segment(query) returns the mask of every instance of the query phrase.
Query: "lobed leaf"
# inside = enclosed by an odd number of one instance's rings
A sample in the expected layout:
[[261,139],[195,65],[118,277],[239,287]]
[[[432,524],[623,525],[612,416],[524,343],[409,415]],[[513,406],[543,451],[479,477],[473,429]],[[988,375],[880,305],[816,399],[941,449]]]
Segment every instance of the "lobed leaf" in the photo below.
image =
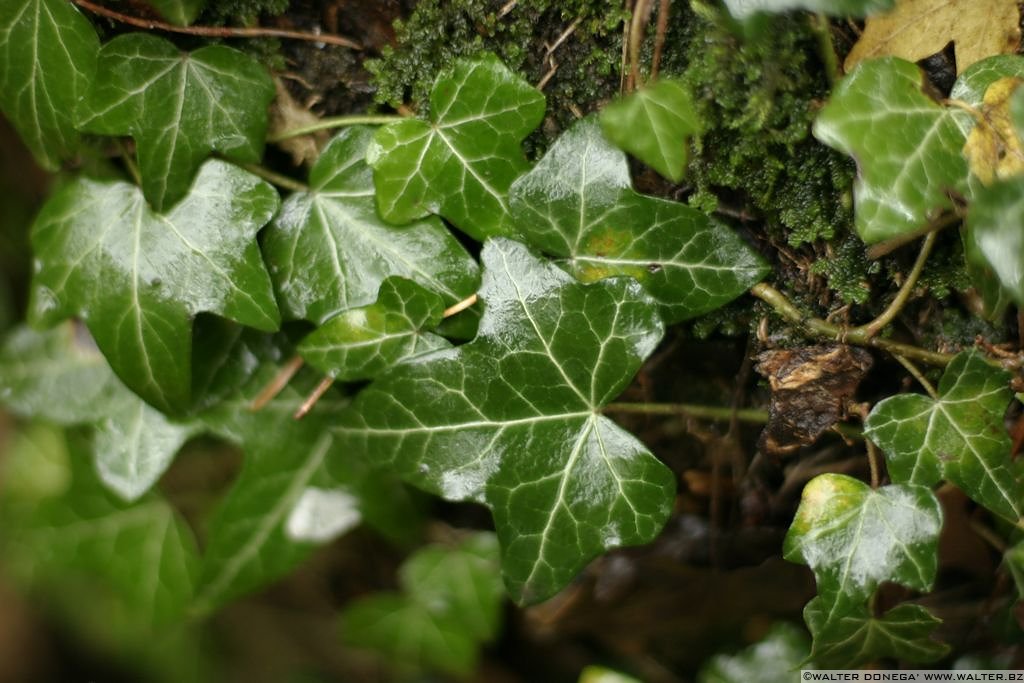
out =
[[669,79],[660,79],[606,106],[600,114],[601,128],[608,140],[633,155],[665,177],[675,182],[682,180],[687,159],[689,137],[698,134],[702,127],[689,92],[682,83]]
[[1024,501],[1024,490],[1019,471],[1010,459],[1011,440],[1003,424],[1003,416],[1011,397],[1008,373],[989,365],[977,350],[973,349],[959,353],[946,369],[938,387],[939,399],[914,394],[890,397],[876,404],[865,423],[866,433],[886,454],[892,480],[929,486],[944,478],[959,486],[970,497],[994,512],[1014,523],[1021,518]]
[[854,157],[858,165],[858,176],[854,186],[855,228],[862,239],[869,244],[905,235],[922,228],[938,213],[953,206],[949,192],[965,193],[968,171],[961,150],[965,141],[964,125],[958,121],[968,115],[961,111],[944,108],[924,92],[923,74],[915,64],[889,57],[862,62],[838,86],[814,123],[814,135],[822,142]]
[[374,304],[343,311],[302,340],[298,348],[299,353],[307,363],[328,375],[344,381],[371,379],[404,360],[436,350],[450,347],[450,343],[441,336],[425,331],[436,327],[441,322],[444,305],[440,297],[409,280],[391,276],[382,283],[377,300]]
[[396,275],[412,279],[452,304],[474,293],[479,281],[478,265],[440,221],[433,217],[399,228],[383,223],[376,212],[372,171],[363,160],[373,129],[353,126],[335,137],[325,148],[310,173],[310,192],[293,193],[284,203],[279,214],[264,236],[263,247],[286,316],[321,323],[344,310],[372,304],[384,279]]
[[507,200],[507,190],[516,177],[529,168],[521,148],[521,141],[540,123],[545,107],[544,96],[506,68],[496,56],[488,54],[474,60],[463,59],[437,78],[430,95],[431,122],[409,119],[379,129],[367,153],[367,161],[373,167],[378,209],[386,221],[404,224],[432,213],[439,214],[479,242],[490,236],[513,235]]
[[78,152],[80,137],[72,117],[75,104],[91,84],[95,74],[99,41],[92,26],[73,4],[64,0],[5,0],[0,6],[0,109],[11,122],[40,165],[51,171],[57,170],[61,162],[74,156]]
[[674,477],[636,439],[599,414],[600,407],[621,392],[663,334],[656,306],[632,279],[609,279],[585,287],[515,242],[498,238],[483,246],[484,282],[480,293],[485,306],[477,338],[464,346],[424,356],[412,364],[401,365],[363,391],[339,420],[336,430],[343,453],[362,452],[370,461],[393,469],[411,483],[452,500],[476,500],[491,507],[503,549],[503,570],[509,591],[520,603],[548,598],[568,582],[589,559],[611,547],[648,542],[659,530],[670,511]]
[[153,213],[135,186],[122,182],[77,179],[61,188],[47,201],[32,227],[32,241],[39,266],[33,278],[30,320],[45,325],[73,315],[81,316],[115,372],[131,389],[164,412],[185,410],[191,401],[191,317],[202,311],[213,312],[262,330],[275,330],[280,320],[269,279],[254,237],[277,209],[278,196],[268,184],[228,163],[212,160],[204,164],[188,196],[165,215]]
[[592,118],[579,122],[562,135],[535,168],[515,182],[510,191],[510,201],[517,230],[524,238],[547,253],[565,259],[565,265],[580,281],[589,282],[612,276],[627,275],[636,279],[659,302],[666,322],[671,323],[702,315],[730,301],[767,275],[768,268],[763,259],[728,228],[686,205],[637,194],[632,188],[625,156],[605,140],[596,121]]
[[144,195],[157,211],[167,211],[186,195],[203,161],[214,151],[234,161],[255,163],[261,159],[267,124],[267,108],[276,93],[271,78],[261,65],[240,51],[219,45],[206,46],[190,53],[179,51],[172,43],[148,34],[132,33],[113,39],[100,49],[95,81],[78,106],[75,116],[80,130],[106,135],[130,135],[135,139]]

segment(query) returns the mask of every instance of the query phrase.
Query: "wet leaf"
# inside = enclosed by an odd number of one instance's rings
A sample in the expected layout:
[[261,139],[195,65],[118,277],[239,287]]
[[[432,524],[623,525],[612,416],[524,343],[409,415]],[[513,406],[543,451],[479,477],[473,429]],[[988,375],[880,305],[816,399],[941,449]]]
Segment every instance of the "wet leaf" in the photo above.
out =
[[774,625],[763,639],[734,655],[716,655],[703,667],[697,679],[698,683],[774,683],[791,678],[795,672],[802,668],[814,668],[805,664],[810,651],[810,645],[805,633],[788,623],[781,622]]
[[438,76],[430,96],[431,122],[413,119],[382,127],[377,133],[366,157],[373,168],[379,211],[386,220],[403,224],[432,213],[439,214],[479,242],[490,236],[513,234],[506,194],[514,179],[529,168],[521,148],[521,141],[540,123],[545,107],[544,96],[506,68],[494,54],[472,60],[460,59],[452,69]]
[[894,0],[724,0],[726,6],[732,15],[738,19],[744,19],[759,12],[780,13],[800,9],[842,16],[863,16],[889,9]]
[[322,323],[340,311],[372,304],[385,277],[396,275],[409,278],[439,295],[450,305],[474,293],[479,282],[478,265],[438,219],[430,218],[397,228],[381,221],[375,207],[372,172],[363,159],[373,130],[356,126],[335,137],[324,150],[310,174],[311,192],[291,194],[264,237],[262,246],[287,317]]
[[847,56],[843,66],[847,72],[865,60],[886,56],[895,56],[911,61],[916,61],[942,51],[950,41],[954,42],[958,74],[981,59],[994,55],[1015,53],[1020,43],[1019,14],[1016,0],[897,0],[892,11],[868,19],[862,34]]
[[144,195],[157,211],[166,211],[186,195],[204,159],[215,151],[234,161],[255,163],[261,159],[267,124],[267,108],[274,95],[273,81],[263,67],[245,54],[221,45],[206,46],[190,53],[179,51],[172,43],[149,34],[131,33],[107,42],[100,51],[94,84],[75,110],[77,123],[83,131],[106,135],[130,135],[135,139]]
[[181,447],[197,430],[195,425],[175,422],[149,406],[125,387],[117,378],[86,332],[69,323],[42,333],[19,327],[0,346],[0,401],[16,413],[62,425],[92,425],[93,435],[89,449],[103,484],[123,499],[131,502],[146,493],[166,470]]
[[474,669],[480,646],[496,637],[500,623],[503,589],[500,577],[498,543],[492,534],[479,533],[455,547],[429,546],[415,553],[402,567],[399,574],[402,593],[383,593],[364,598],[348,606],[342,616],[343,637],[350,644],[372,649],[386,656],[392,664],[467,675]]
[[889,658],[922,663],[933,662],[947,655],[951,647],[931,637],[941,622],[921,606],[904,604],[890,610],[880,617],[872,617],[866,608],[851,612],[830,615],[827,602],[818,596],[805,607],[804,616],[813,637],[811,657],[818,666],[839,669],[851,669],[880,658]]
[[862,63],[839,84],[814,124],[814,134],[822,142],[854,157],[858,164],[858,175],[854,188],[856,231],[869,244],[912,233],[921,228],[940,212],[953,206],[949,192],[966,192],[967,166],[961,151],[965,141],[964,126],[957,120],[970,115],[961,111],[944,108],[923,92],[923,75],[916,65],[897,58],[882,58]]
[[302,340],[298,350],[305,361],[328,375],[344,381],[371,379],[405,359],[450,346],[444,338],[430,332],[441,320],[445,305],[440,297],[404,278],[392,277],[383,281],[377,301],[370,305],[343,311]]
[[34,276],[30,316],[36,323],[49,324],[70,316],[81,316],[117,375],[134,391],[164,412],[186,410],[191,399],[191,321],[199,311],[213,312],[262,330],[274,330],[280,321],[268,274],[264,268],[254,236],[276,211],[278,196],[267,183],[225,162],[211,160],[203,166],[189,195],[165,215],[153,213],[136,187],[124,182],[96,181],[80,178],[62,187],[47,201],[32,227],[32,243],[40,266]]
[[586,283],[623,274],[637,279],[662,307],[664,319],[669,323],[695,317],[718,308],[745,291],[769,272],[764,260],[729,229],[688,206],[638,194],[632,188],[625,156],[605,140],[596,121],[592,118],[582,121],[563,134],[534,169],[514,183],[509,195],[518,233],[531,243],[550,255],[566,259],[565,267]]
[[90,85],[95,73],[99,42],[93,27],[72,3],[62,0],[5,0],[0,6],[0,109],[11,122],[40,165],[49,170],[56,170],[62,161],[73,157],[79,149],[80,138],[72,117],[74,106]]
[[1024,492],[1019,470],[1010,459],[1011,442],[1002,417],[1011,398],[1008,373],[989,365],[978,351],[973,349],[959,353],[946,369],[939,384],[937,401],[925,395],[907,394],[888,398],[875,405],[866,422],[867,435],[885,452],[892,480],[930,486],[944,478],[959,486],[968,496],[1011,522],[1021,518]]
[[942,525],[942,513],[938,502],[931,490],[923,486],[900,484],[873,489],[858,480],[840,474],[824,474],[814,478],[805,487],[799,508],[785,539],[784,556],[787,560],[807,564],[815,574],[819,596],[831,605],[854,604],[866,601],[884,580],[922,591],[930,590],[936,574],[938,534]]
[[409,482],[452,500],[477,500],[491,507],[503,551],[503,572],[511,595],[520,602],[538,602],[562,588],[591,558],[611,547],[648,542],[660,529],[672,507],[673,475],[630,435],[599,414],[599,409],[621,392],[663,334],[655,303],[630,278],[609,279],[585,287],[515,242],[499,238],[484,245],[483,316],[478,337],[467,345],[421,357],[416,363],[399,366],[359,394],[336,428],[344,453],[360,453],[379,466],[390,467]]
[[1024,306],[1024,238],[1020,228],[1024,210],[1024,178],[1016,177],[995,182],[991,187],[979,189],[970,207],[964,236],[965,254],[972,272],[992,277],[1002,294],[1020,306]]
[[702,127],[689,92],[682,83],[669,79],[661,79],[606,106],[600,114],[601,128],[608,140],[653,168],[663,176],[675,182],[682,180],[687,159],[690,136],[698,134]]

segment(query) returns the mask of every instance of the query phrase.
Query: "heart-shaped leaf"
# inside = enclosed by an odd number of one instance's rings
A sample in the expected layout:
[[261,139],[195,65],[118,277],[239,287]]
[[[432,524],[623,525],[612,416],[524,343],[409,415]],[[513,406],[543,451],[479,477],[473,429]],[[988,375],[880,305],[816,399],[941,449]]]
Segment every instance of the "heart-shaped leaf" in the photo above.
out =
[[600,116],[602,130],[609,140],[653,168],[663,176],[675,182],[682,179],[686,163],[690,136],[699,133],[702,127],[689,92],[680,82],[669,79],[661,79],[605,107]]
[[791,561],[807,564],[815,574],[819,594],[838,610],[840,605],[866,602],[881,582],[890,581],[921,591],[930,589],[936,574],[938,535],[942,525],[942,512],[932,491],[924,486],[896,485],[873,489],[858,480],[840,474],[825,474],[814,478],[805,487],[799,508],[784,542],[784,557]]
[[398,228],[382,222],[375,207],[372,171],[363,160],[373,129],[357,127],[345,130],[327,145],[310,173],[311,191],[291,195],[266,233],[263,246],[286,316],[321,323],[343,310],[372,304],[385,277],[399,275],[414,280],[452,304],[474,293],[479,281],[478,265],[438,219],[431,218]]
[[436,327],[441,320],[445,305],[440,297],[409,280],[393,276],[382,283],[376,303],[344,311],[330,320],[303,340],[297,349],[304,360],[314,367],[331,376],[344,381],[371,379],[404,359],[451,346],[444,338],[427,331]]
[[701,315],[726,304],[761,279],[769,270],[764,260],[725,226],[686,205],[637,194],[632,188],[625,156],[605,140],[595,119],[585,119],[563,134],[534,169],[514,183],[509,193],[517,230],[524,238],[547,253],[566,259],[566,267],[584,283],[619,274],[635,277],[661,306],[666,322],[675,322]]
[[987,363],[978,351],[972,349],[958,354],[946,369],[938,387],[939,399],[913,394],[890,397],[878,403],[871,412],[865,424],[867,434],[886,454],[892,480],[929,486],[944,478],[956,484],[971,498],[1013,523],[1020,519],[1024,505],[1024,489],[1019,470],[1010,459],[1011,441],[1003,422],[1003,416],[1011,397],[1008,373]]
[[221,45],[206,46],[191,53],[180,52],[172,43],[148,34],[133,33],[117,37],[100,49],[95,81],[76,111],[76,120],[83,131],[107,135],[131,135],[135,140],[145,196],[158,211],[164,211],[186,195],[201,164],[214,150],[239,163],[260,161],[267,125],[267,109],[276,92],[270,76],[260,64],[241,52]]
[[405,223],[435,212],[480,242],[490,236],[513,234],[506,196],[510,184],[529,167],[521,149],[521,141],[540,123],[545,107],[544,96],[506,68],[495,55],[487,55],[474,60],[458,60],[452,69],[437,78],[430,96],[432,122],[412,119],[385,126],[378,131],[366,157],[374,171],[379,211],[388,222]]
[[851,669],[882,657],[917,662],[933,662],[945,656],[950,650],[949,646],[931,637],[941,621],[919,605],[900,604],[880,617],[873,617],[866,608],[839,614],[831,613],[825,600],[818,596],[805,606],[804,617],[813,638],[811,657],[818,666],[839,669]]
[[203,166],[189,195],[165,215],[153,213],[136,187],[127,183],[78,179],[64,186],[49,199],[32,227],[32,241],[39,267],[34,276],[30,316],[38,323],[51,323],[75,314],[81,316],[116,373],[131,389],[164,412],[187,409],[191,394],[191,318],[200,311],[213,312],[262,330],[274,330],[280,322],[270,282],[254,236],[276,211],[278,196],[268,184],[228,163],[212,160]]
[[25,328],[16,329],[0,347],[0,401],[17,413],[63,425],[92,425],[94,429],[90,448],[102,483],[126,501],[136,500],[151,488],[167,468],[180,448],[197,430],[195,425],[175,422],[149,406],[125,387],[116,377],[85,331],[69,323],[45,332],[38,332]]
[[73,156],[79,148],[79,136],[72,117],[75,104],[90,86],[95,73],[99,42],[94,29],[73,4],[64,0],[5,0],[0,6],[0,108],[16,129],[39,163],[48,170],[56,170],[62,161]]
[[540,260],[516,241],[489,240],[483,249],[484,279],[481,294],[485,307],[478,337],[467,345],[422,357],[416,363],[399,366],[359,394],[350,410],[344,412],[336,430],[344,453],[362,453],[369,461],[391,467],[411,483],[454,500],[477,500],[491,507],[503,549],[503,569],[507,586],[516,601],[531,602],[547,598],[567,583],[589,559],[611,547],[648,542],[660,529],[670,510],[674,483],[672,474],[634,438],[597,412],[622,391],[663,334],[657,308],[634,280],[619,277],[584,286],[555,266]]
[[814,124],[814,134],[822,142],[854,157],[858,164],[858,176],[854,189],[856,231],[869,244],[904,235],[924,227],[930,218],[953,206],[949,192],[966,192],[967,165],[961,151],[965,141],[964,125],[957,121],[970,116],[959,110],[945,108],[924,93],[924,75],[914,63],[891,57],[862,62],[838,85]]

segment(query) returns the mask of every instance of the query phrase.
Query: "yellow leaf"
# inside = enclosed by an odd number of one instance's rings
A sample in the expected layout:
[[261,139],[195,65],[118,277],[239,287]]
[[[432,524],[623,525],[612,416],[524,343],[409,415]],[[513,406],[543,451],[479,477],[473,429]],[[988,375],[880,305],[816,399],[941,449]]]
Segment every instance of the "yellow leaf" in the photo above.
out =
[[897,56],[913,62],[942,51],[952,41],[955,46],[957,73],[961,73],[970,65],[986,57],[1017,52],[1020,41],[1019,14],[1017,0],[898,0],[891,11],[868,19],[863,33],[845,60],[844,69],[848,72],[858,63],[867,59],[885,56]]
[[967,139],[963,152],[968,161],[971,171],[986,185],[993,181],[1024,173],[1024,148],[1011,120],[1009,108],[1011,96],[1024,80],[1010,77],[997,80],[989,86],[985,93],[982,106],[978,114],[978,120]]

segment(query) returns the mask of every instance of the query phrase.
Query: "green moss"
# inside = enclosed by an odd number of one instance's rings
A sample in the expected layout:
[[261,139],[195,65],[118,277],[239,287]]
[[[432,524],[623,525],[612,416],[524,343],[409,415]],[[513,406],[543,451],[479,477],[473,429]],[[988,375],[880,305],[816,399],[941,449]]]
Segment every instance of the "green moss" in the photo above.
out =
[[825,250],[826,256],[814,262],[811,267],[811,273],[823,276],[828,280],[830,289],[834,291],[843,303],[865,304],[871,296],[871,276],[879,274],[882,270],[878,262],[872,262],[867,259],[865,246],[861,240],[855,236],[848,234],[834,246],[828,245]]
[[262,15],[276,16],[281,14],[289,8],[289,0],[208,0],[201,16],[202,23],[207,24],[218,25],[236,22],[238,19],[249,20]]

